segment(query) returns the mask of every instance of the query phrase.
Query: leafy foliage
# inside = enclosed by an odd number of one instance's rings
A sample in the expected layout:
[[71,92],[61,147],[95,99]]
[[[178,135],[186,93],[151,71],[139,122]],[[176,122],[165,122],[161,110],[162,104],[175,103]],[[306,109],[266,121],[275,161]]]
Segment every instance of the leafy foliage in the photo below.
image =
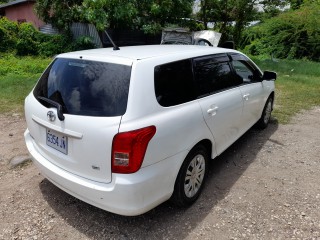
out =
[[87,36],[82,36],[78,38],[72,46],[72,50],[83,50],[95,48],[95,45],[92,39],[93,38],[91,38]]
[[257,18],[257,9],[256,4],[259,2],[256,0],[230,0],[226,1],[222,0],[201,0],[201,10],[198,14],[198,16],[204,23],[211,22],[215,24],[215,28],[218,32],[222,33],[222,42],[228,40],[234,40],[237,45],[241,37],[242,32],[246,25]]
[[245,31],[245,36],[243,39],[242,45],[247,53],[254,55],[259,55],[263,54],[268,55],[272,55],[278,58],[286,58],[290,59],[297,58],[307,58],[313,60],[320,61],[320,27],[319,29],[320,21],[320,1],[313,1],[303,5],[298,9],[285,12],[275,17],[270,19],[259,25],[250,28]]
[[6,18],[0,18],[0,52],[16,52],[16,54],[21,56],[30,55],[52,56],[62,52],[69,51],[75,48],[72,48],[71,39],[72,39],[70,34],[66,33],[62,35],[47,35],[40,32],[34,28],[32,24],[28,23],[16,24],[18,23],[10,21]]
[[84,0],[81,5],[81,0],[79,4],[74,7],[75,11],[75,16],[77,16],[73,19],[80,22],[84,22],[93,23],[96,27],[97,29],[102,30],[108,25],[108,14],[104,9],[104,7],[107,1],[105,0],[98,0],[94,1],[88,0]]
[[17,55],[36,55],[38,54],[37,43],[37,31],[33,26],[32,24],[28,23],[23,23],[19,25],[19,27],[18,38],[16,47],[17,51]]
[[[37,38],[38,42],[38,54],[41,56],[49,57],[63,52],[67,52],[73,50],[71,42],[72,40],[72,35],[67,32],[62,35],[63,34],[53,35],[48,35],[40,33]],[[74,49],[77,50],[79,49]]]
[[141,29],[146,31],[144,32],[153,33],[158,32],[162,27],[169,23],[176,23],[182,18],[187,18],[191,15],[193,3],[193,0],[84,0],[78,1],[74,0],[70,1],[60,0],[38,0],[36,4],[36,10],[38,14],[43,21],[48,22],[61,29],[67,29],[71,22],[82,22],[94,24],[98,30],[102,30],[107,27],[115,29]]
[[19,30],[18,24],[14,22],[9,21],[7,18],[0,18],[0,52],[2,52],[12,50],[15,48],[17,39],[17,34]]
[[51,23],[59,29],[62,30],[68,30],[69,28],[69,24],[73,21],[74,17],[74,13],[75,11],[74,6],[80,1],[74,0],[38,0],[35,5],[35,9],[37,13],[42,20],[47,23]]

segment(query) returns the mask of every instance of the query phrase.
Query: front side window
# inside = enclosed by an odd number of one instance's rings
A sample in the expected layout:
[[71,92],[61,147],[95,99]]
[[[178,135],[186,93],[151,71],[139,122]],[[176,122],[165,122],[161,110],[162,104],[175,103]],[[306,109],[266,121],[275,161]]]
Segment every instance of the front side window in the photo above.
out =
[[241,78],[244,84],[249,83],[262,81],[262,73],[249,58],[241,54],[236,53],[232,53],[228,55],[231,57],[232,61],[232,65],[235,72],[238,78]]
[[199,97],[208,95],[227,89],[240,85],[242,83],[241,79],[235,77],[231,70],[230,66],[228,61],[222,62],[218,60],[213,56],[207,56],[209,57],[194,60],[195,72],[195,77],[199,90]]
[[191,101],[195,99],[195,90],[193,82],[193,78],[191,61],[192,60],[188,59],[156,66],[154,72],[154,78],[155,92],[157,100],[161,106],[167,107],[176,105],[184,103]]
[[[131,68],[130,66],[110,63],[89,61],[72,59],[63,59],[61,58],[54,61],[48,68],[42,76],[36,86],[34,92],[34,97],[44,97],[54,101],[62,105],[64,113],[76,115],[95,116],[119,116],[125,113],[127,105]],[[39,101],[47,107],[50,106],[46,103]]]
[[252,70],[246,65],[244,61],[236,60],[232,61],[232,63],[234,68],[237,75],[243,79],[243,82],[246,83],[251,83],[249,82],[254,81],[254,74],[253,70]]

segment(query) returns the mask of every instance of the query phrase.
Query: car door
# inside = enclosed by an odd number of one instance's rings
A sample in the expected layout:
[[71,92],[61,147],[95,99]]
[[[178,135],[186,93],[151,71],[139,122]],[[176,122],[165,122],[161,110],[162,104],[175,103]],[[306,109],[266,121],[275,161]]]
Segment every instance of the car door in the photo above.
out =
[[238,86],[242,83],[232,74],[228,56],[225,54],[218,54],[209,56],[197,58],[193,59],[195,80],[198,90],[198,100],[201,107],[204,119],[206,123],[213,135],[216,143],[216,150],[219,155],[221,153],[240,136],[241,132],[239,121],[241,117],[243,104],[242,95]]
[[261,80],[261,73],[251,62],[251,61],[244,56],[239,54],[235,54],[231,56],[232,60],[232,65],[235,72],[237,78],[241,79],[243,83],[240,87],[240,89],[244,103],[241,121],[242,128],[244,132],[254,125],[258,120],[261,116],[261,114],[264,104],[264,88],[263,84]]

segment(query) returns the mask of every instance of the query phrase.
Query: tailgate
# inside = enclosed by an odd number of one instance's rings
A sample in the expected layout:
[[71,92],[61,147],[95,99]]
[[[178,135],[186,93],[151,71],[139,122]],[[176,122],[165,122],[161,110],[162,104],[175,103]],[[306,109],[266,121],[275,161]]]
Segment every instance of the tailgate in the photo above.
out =
[[121,117],[93,117],[72,115],[64,114],[66,120],[50,122],[47,117],[47,113],[50,111],[57,115],[55,108],[47,108],[43,106],[30,94],[26,100],[26,116],[28,128],[33,139],[33,143],[38,152],[49,161],[59,167],[67,171],[85,178],[96,181],[106,183],[111,182],[111,159],[112,141],[114,136],[118,131]]

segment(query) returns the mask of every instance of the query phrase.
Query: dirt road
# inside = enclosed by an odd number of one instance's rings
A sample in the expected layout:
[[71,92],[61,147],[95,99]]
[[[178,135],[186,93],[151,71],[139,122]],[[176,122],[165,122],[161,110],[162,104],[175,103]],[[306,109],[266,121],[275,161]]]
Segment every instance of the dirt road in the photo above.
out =
[[27,154],[23,139],[25,123],[22,117],[16,114],[12,116],[0,115],[0,239],[195,239],[320,239],[320,107],[298,114],[289,125],[279,125],[275,119],[265,131],[252,129],[241,138],[210,165],[208,181],[200,198],[193,206],[187,209],[176,209],[168,202],[139,217],[124,217],[112,214],[91,206],[63,192],[41,176],[34,165],[30,163],[11,169],[10,162],[16,156],[23,156]]

